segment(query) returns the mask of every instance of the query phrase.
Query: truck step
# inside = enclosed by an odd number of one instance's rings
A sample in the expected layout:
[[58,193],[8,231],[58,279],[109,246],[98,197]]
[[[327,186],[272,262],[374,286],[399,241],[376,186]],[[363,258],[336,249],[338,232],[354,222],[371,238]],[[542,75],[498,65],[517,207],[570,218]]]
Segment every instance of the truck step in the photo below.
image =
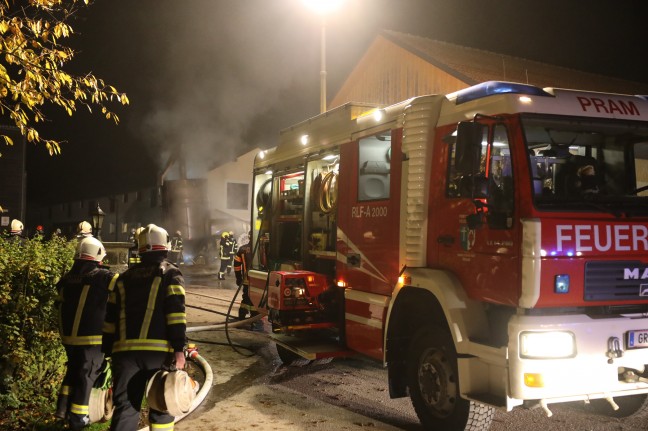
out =
[[284,335],[280,334],[272,334],[271,339],[277,344],[309,360],[314,360],[326,358],[345,357],[353,356],[357,353],[341,346],[334,340],[319,338],[310,339]]

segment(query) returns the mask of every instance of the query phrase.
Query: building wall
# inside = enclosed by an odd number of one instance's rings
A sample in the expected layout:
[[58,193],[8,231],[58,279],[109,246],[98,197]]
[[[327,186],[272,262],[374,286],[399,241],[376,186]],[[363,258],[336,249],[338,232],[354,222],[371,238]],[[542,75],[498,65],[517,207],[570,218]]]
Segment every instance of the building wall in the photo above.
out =
[[330,104],[330,109],[348,102],[359,102],[374,103],[385,106],[405,100],[411,97],[429,94],[445,94],[465,88],[467,84],[379,35],[352,72]]
[[251,200],[254,160],[260,149],[256,148],[238,157],[235,161],[219,166],[207,173],[207,186],[209,215],[212,236],[224,230],[233,231],[237,237],[250,229],[250,204]]
[[30,234],[34,233],[36,225],[43,225],[47,236],[59,227],[65,236],[71,238],[76,234],[78,225],[81,221],[86,221],[92,224],[92,213],[96,210],[97,202],[105,215],[100,235],[103,241],[128,241],[131,230],[150,223],[154,223],[164,227],[162,208],[157,188],[147,188],[142,190],[82,200],[59,203],[33,209],[26,227]]

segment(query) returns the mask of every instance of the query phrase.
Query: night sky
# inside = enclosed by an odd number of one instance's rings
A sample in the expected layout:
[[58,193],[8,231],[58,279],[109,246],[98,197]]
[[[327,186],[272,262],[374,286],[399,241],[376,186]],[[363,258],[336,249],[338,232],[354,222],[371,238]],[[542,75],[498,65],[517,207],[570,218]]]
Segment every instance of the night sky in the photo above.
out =
[[[28,149],[28,202],[55,202],[88,198],[153,186],[171,148],[181,145],[186,156],[189,177],[198,178],[215,165],[226,162],[250,148],[274,146],[280,130],[319,113],[320,20],[298,0],[96,0],[92,6],[81,11],[73,25],[76,32],[72,43],[79,51],[71,67],[78,72],[91,72],[127,93],[132,105],[113,107],[122,120],[119,126],[81,108],[71,119],[54,111],[41,135],[65,141],[60,156],[50,157],[43,147]],[[332,15],[327,21],[327,45],[328,99],[332,98],[380,29],[390,29],[453,43],[640,82],[648,82],[645,69],[648,44],[645,32],[648,4],[642,1],[490,0],[348,0],[343,10]]]

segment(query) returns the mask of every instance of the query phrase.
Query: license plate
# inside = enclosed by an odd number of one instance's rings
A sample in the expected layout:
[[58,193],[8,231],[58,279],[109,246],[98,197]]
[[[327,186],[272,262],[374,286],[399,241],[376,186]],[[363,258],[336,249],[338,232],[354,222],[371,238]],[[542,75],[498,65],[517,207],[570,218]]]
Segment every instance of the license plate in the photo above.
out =
[[630,349],[639,348],[643,348],[648,347],[648,330],[632,330],[627,332],[627,348]]

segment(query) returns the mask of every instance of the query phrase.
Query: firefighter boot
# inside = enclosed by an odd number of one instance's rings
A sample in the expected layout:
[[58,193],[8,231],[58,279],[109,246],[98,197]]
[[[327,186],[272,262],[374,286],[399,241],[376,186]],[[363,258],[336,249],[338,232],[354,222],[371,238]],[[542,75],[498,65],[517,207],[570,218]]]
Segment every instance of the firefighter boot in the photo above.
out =
[[247,316],[248,310],[242,305],[241,305],[238,311],[238,320],[245,320],[246,316]]
[[61,419],[65,419],[67,415],[68,409],[69,397],[66,393],[65,395],[59,395],[58,397],[57,404],[57,408],[54,414],[55,417]]

